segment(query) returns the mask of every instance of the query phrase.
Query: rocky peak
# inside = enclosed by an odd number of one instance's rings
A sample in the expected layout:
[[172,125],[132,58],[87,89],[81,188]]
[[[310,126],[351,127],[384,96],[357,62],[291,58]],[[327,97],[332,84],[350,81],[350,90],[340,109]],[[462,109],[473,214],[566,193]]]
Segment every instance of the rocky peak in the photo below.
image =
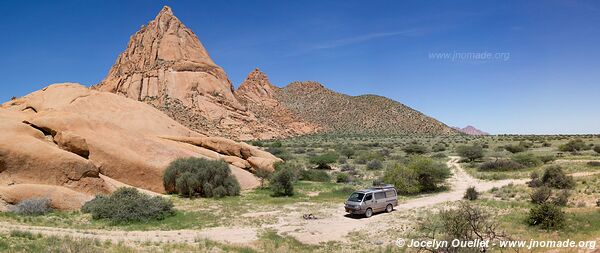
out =
[[455,129],[465,134],[469,135],[473,135],[477,136],[482,135],[489,135],[489,133],[485,132],[474,127],[474,126],[469,125],[463,128],[457,127],[452,127]]
[[275,94],[277,87],[271,84],[268,78],[265,73],[256,68],[248,74],[246,78],[235,92],[235,94],[241,97],[252,100],[264,98],[273,98]]

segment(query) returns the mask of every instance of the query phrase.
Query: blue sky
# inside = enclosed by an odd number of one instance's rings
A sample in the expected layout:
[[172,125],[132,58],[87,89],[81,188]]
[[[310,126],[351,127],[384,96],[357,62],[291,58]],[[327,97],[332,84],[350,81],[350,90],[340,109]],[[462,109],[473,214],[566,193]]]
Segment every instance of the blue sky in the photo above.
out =
[[351,95],[376,94],[392,98],[453,126],[473,125],[490,133],[600,133],[600,3],[596,1],[374,1],[244,1],[133,1],[0,1],[0,29],[4,35],[0,42],[0,101],[6,101],[12,96],[21,96],[55,82],[77,82],[90,85],[101,81],[126,45],[130,36],[157,14],[164,4],[171,6],[176,16],[196,33],[215,61],[225,69],[236,87],[253,68],[258,67],[266,73],[274,84],[281,86],[296,80],[317,80],[331,89]]

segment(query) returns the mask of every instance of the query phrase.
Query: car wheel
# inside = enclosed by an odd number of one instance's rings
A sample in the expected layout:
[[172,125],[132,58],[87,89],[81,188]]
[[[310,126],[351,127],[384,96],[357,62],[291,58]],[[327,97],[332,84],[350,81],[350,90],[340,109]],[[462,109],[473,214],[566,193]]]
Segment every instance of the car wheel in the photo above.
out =
[[389,203],[386,207],[386,212],[389,213],[393,211],[393,206],[390,204]]
[[368,218],[370,218],[373,214],[373,212],[371,208],[368,208],[365,213],[365,217]]

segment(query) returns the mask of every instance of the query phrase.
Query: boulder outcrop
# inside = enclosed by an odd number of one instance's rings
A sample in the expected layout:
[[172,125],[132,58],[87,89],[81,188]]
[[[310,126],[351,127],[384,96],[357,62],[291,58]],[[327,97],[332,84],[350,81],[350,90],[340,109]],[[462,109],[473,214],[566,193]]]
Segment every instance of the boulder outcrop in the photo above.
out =
[[[281,161],[269,153],[247,144],[220,137],[209,137],[186,128],[152,106],[111,93],[92,90],[78,84],[67,83],[52,85],[23,97],[8,102],[0,106],[0,186],[12,186],[27,184],[58,186],[89,195],[109,192],[113,190],[100,175],[105,176],[118,182],[159,193],[164,191],[162,183],[162,174],[170,162],[181,157],[202,157],[210,159],[222,159],[229,163],[234,175],[240,179],[241,186],[245,189],[257,186],[259,181],[250,173],[260,167],[269,165],[251,163],[251,159],[264,159],[272,163]],[[0,194],[0,198],[6,202],[10,202]]]

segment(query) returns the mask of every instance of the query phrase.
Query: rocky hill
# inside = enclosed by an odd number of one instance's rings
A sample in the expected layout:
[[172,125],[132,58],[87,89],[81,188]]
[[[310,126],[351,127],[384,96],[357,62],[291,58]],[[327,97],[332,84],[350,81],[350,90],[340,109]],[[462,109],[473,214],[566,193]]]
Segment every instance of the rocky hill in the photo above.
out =
[[370,95],[353,97],[337,93],[312,82],[297,82],[282,88],[272,85],[264,73],[257,69],[251,72],[235,92],[224,70],[215,64],[195,34],[175,17],[169,7],[164,7],[154,19],[132,36],[126,50],[120,55],[104,80],[92,89],[111,92],[151,104],[185,126],[203,133],[241,140],[281,138],[321,132],[332,132],[350,134],[456,134],[456,131],[433,119],[402,104],[383,97]]
[[347,134],[422,134],[439,135],[456,134],[456,131],[440,122],[396,101],[380,96],[372,95],[350,96],[333,91],[316,82],[294,82],[276,91],[276,98],[288,109],[303,119],[323,127],[324,132]]
[[256,139],[266,139],[290,136],[297,133],[285,126],[261,121],[234,96],[233,87],[224,70],[215,64],[195,34],[175,17],[169,7],[165,6],[156,17],[132,36],[125,51],[121,53],[105,79],[93,88],[98,90],[116,93],[132,99],[149,103],[179,122],[197,131],[241,140]]
[[472,126],[469,125],[463,128],[457,127],[452,127],[455,129],[465,134],[470,135],[478,136],[485,135],[489,135],[489,133],[483,131],[476,128]]

